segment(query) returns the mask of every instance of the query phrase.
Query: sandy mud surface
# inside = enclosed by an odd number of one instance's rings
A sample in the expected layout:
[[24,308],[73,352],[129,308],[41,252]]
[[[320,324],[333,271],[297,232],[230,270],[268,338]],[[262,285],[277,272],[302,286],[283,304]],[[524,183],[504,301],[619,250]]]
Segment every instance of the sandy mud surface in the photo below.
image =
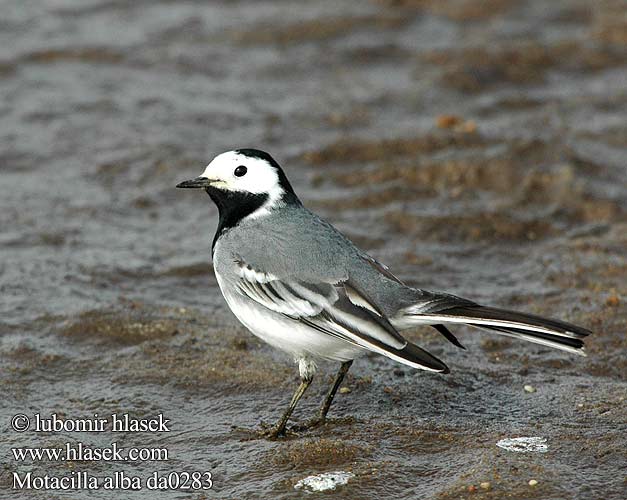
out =
[[[369,2],[203,1],[11,0],[3,2],[0,20],[0,358],[0,496],[8,498],[246,499],[250,498],[593,499],[627,499],[627,30],[622,1],[382,0]],[[356,361],[324,427],[277,442],[255,439],[246,431],[277,419],[298,381],[292,362],[255,339],[232,316],[221,298],[210,262],[210,246],[218,214],[205,195],[174,190],[175,183],[198,175],[214,154],[236,147],[258,147],[272,153],[282,164],[305,204],[323,215],[409,284],[464,295],[477,301],[566,319],[594,330],[585,359],[463,328],[454,329],[467,350],[461,351],[427,328],[407,335],[447,362],[453,373],[442,376],[407,369],[374,354]],[[214,485],[209,491],[11,491],[13,472],[66,476],[80,471],[103,477],[117,471],[146,478],[156,471],[211,471]],[[9,423],[16,413],[80,417],[118,413],[147,419],[161,413],[171,421],[170,433],[14,432]],[[11,447],[52,447],[78,441],[90,446],[167,447],[168,462],[15,461]],[[336,367],[325,363],[294,416],[296,422],[306,420],[317,408]],[[541,437],[544,449],[523,453],[496,446],[502,439]],[[341,472],[335,491],[305,494],[306,484],[317,484],[306,477]]]

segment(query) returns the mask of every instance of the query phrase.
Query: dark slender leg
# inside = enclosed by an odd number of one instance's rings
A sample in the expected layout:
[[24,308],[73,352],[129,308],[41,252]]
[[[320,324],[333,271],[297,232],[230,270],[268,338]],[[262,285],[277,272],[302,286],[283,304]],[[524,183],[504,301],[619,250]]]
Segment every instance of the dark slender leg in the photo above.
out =
[[331,387],[321,406],[317,417],[310,420],[304,424],[294,426],[295,430],[300,431],[314,428],[321,425],[325,422],[327,414],[329,410],[335,395],[341,384],[346,374],[349,370],[353,362],[352,360],[342,363]]
[[268,431],[263,434],[270,438],[276,438],[285,435],[286,425],[299,401],[313,380],[313,376],[307,379],[302,378],[299,386],[295,392],[287,409],[277,424]]
[[323,423],[329,410],[335,395],[341,384],[346,374],[349,370],[354,360],[348,360],[350,361],[343,362],[326,397],[321,406],[319,413],[319,423]]

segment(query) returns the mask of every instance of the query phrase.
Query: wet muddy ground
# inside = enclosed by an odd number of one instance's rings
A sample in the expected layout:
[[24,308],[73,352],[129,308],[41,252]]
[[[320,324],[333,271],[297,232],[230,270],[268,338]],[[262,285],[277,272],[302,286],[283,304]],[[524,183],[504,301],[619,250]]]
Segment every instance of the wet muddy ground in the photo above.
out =
[[[10,0],[3,3],[0,24],[0,399],[1,443],[0,495],[9,498],[306,498],[543,499],[627,499],[627,25],[623,1],[383,0],[368,2],[263,2]],[[429,330],[417,330],[408,336],[448,363],[453,373],[443,376],[415,371],[374,355],[355,362],[325,427],[277,442],[254,439],[246,430],[277,419],[298,381],[292,362],[253,338],[231,315],[221,298],[209,261],[217,211],[202,194],[174,190],[175,183],[199,174],[214,154],[237,147],[260,147],[279,159],[306,205],[322,214],[407,282],[428,289],[444,290],[482,302],[563,318],[594,330],[586,359],[465,329],[455,329],[468,351],[459,350]],[[180,470],[213,472],[214,487],[208,492],[11,491],[12,472],[65,475],[81,470],[100,477],[118,470],[139,476]],[[39,413],[75,418],[124,412],[141,418],[162,414],[171,421],[171,433],[16,433],[9,426],[11,415]],[[115,440],[122,446],[166,446],[169,462],[16,462],[10,447],[55,446],[71,440],[102,447]],[[306,476],[337,471],[355,474],[335,491],[307,494],[293,487]],[[314,413],[336,367],[322,363],[319,375],[294,416],[300,422]],[[547,453],[516,453],[495,446],[500,439],[521,436],[547,438]]]

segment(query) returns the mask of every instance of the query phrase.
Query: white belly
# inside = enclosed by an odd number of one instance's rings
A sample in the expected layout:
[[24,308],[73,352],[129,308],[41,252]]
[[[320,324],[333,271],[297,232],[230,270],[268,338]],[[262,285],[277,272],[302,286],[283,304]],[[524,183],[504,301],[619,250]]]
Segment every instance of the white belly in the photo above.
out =
[[365,354],[365,350],[354,345],[318,331],[304,324],[272,311],[234,292],[225,291],[224,282],[216,271],[216,277],[223,295],[231,310],[239,320],[245,326],[255,335],[274,347],[290,354],[296,360],[315,358],[344,362]]

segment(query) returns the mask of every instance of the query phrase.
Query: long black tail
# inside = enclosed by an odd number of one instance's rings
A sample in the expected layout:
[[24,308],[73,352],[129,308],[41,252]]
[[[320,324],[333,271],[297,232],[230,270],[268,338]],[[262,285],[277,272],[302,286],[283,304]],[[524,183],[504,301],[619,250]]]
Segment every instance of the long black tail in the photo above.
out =
[[585,356],[583,339],[592,332],[584,328],[562,321],[530,314],[495,308],[476,305],[464,306],[446,308],[437,312],[412,315],[416,324],[431,324],[437,326],[444,324],[465,324],[493,331],[505,335],[552,347]]

